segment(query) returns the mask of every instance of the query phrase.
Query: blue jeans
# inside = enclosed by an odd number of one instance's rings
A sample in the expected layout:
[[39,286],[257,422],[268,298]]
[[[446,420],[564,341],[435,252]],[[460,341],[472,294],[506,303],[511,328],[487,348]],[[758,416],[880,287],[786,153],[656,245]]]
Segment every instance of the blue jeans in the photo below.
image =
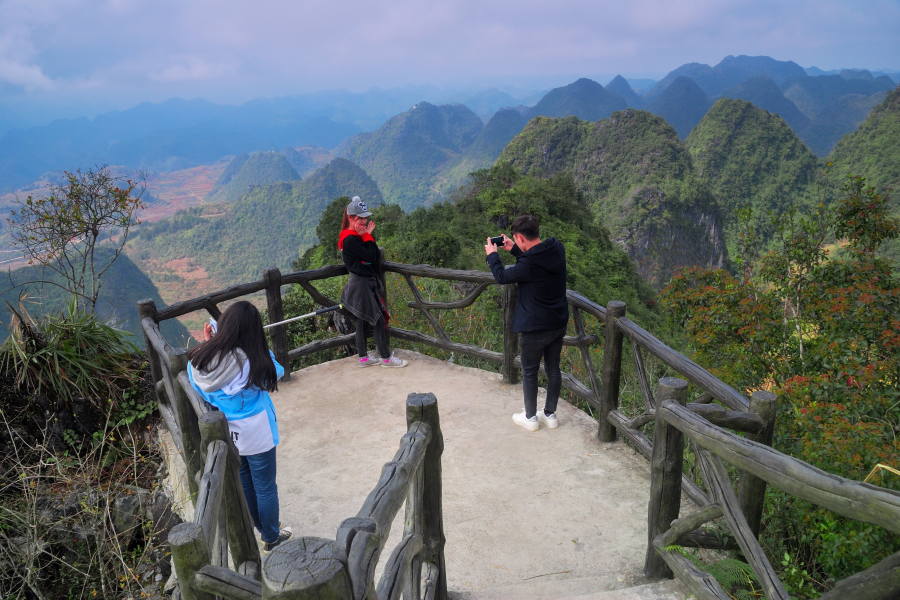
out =
[[561,354],[566,327],[556,330],[520,333],[521,362],[523,379],[524,402],[526,417],[530,418],[536,414],[537,408],[538,375],[541,359],[543,359],[548,381],[545,408],[547,414],[554,413],[557,407],[562,381],[560,368]]
[[256,528],[260,533],[263,541],[270,543],[277,541],[280,532],[279,521],[279,506],[276,481],[276,448],[274,447],[269,451],[255,455],[241,456],[240,476],[250,514]]

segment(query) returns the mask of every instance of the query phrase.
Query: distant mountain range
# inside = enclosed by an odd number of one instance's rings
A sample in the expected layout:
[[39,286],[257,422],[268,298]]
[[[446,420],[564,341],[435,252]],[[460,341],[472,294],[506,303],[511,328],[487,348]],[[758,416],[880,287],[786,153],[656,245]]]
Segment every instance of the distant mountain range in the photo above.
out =
[[[623,108],[644,108],[665,117],[684,138],[701,117],[700,107],[709,107],[719,97],[741,98],[782,116],[818,156],[824,156],[841,136],[855,129],[873,105],[884,99],[880,94],[893,88],[900,74],[848,69],[827,72],[768,57],[728,56],[715,66],[693,63],[680,66],[658,82],[616,77],[605,87],[586,78],[539,95],[519,98],[495,88],[467,94],[452,93],[428,86],[354,93],[336,90],[294,97],[255,100],[240,106],[223,106],[201,100],[171,100],[158,104],[144,103],[128,110],[107,113],[92,119],[61,119],[44,126],[9,130],[0,135],[0,193],[25,186],[49,173],[104,164],[164,172],[211,164],[225,156],[292,147],[318,146],[329,151],[363,131],[373,131],[395,116],[424,101],[436,106],[456,101],[465,105],[484,123],[502,108],[515,108],[528,119],[538,116],[572,116],[595,121]],[[810,122],[806,124],[770,87],[753,80],[764,74]],[[692,80],[707,97],[705,101],[682,84],[662,96],[680,76]],[[0,119],[0,132],[17,121]],[[460,146],[447,157],[448,162],[466,150]],[[302,176],[311,172],[309,167],[297,171]],[[442,191],[446,187],[438,181],[433,187]]]
[[[264,268],[277,267],[286,272],[299,252],[315,242],[315,228],[322,210],[336,197],[359,195],[374,207],[384,202],[377,185],[358,165],[338,157],[304,180],[254,184],[242,196],[230,203],[213,203],[180,211],[169,219],[141,227],[128,243],[127,251],[136,263],[153,277],[161,277],[160,284],[180,275],[170,265],[188,257],[214,281],[234,283],[261,279]],[[278,153],[261,153],[256,161],[259,166],[267,160],[276,169],[284,158]],[[235,161],[243,162],[239,172],[250,162],[238,156]],[[257,167],[254,173],[265,173],[266,169]],[[195,289],[192,295],[198,295],[202,292]]]
[[[377,110],[365,111],[344,98],[340,107],[311,117],[286,100],[262,101],[242,107],[222,107],[200,101],[170,101],[86,120],[60,121],[43,128],[8,132],[0,138],[0,185],[79,164],[80,160],[123,158],[119,165],[168,169],[231,157],[203,204],[141,227],[128,246],[129,257],[158,284],[186,297],[242,281],[259,278],[265,266],[287,269],[301,251],[316,242],[315,228],[322,210],[336,197],[359,195],[372,205],[396,203],[407,212],[465,195],[470,173],[505,160],[526,174],[543,179],[567,171],[591,203],[591,210],[647,281],[662,286],[680,265],[725,265],[735,248],[734,210],[749,204],[759,220],[770,210],[809,207],[811,186],[828,155],[834,175],[863,174],[880,189],[900,186],[900,93],[890,77],[857,69],[813,76],[796,64],[763,57],[728,57],[716,66],[693,64],[679,67],[642,96],[625,77],[616,77],[606,86],[584,78],[535,98],[532,107],[496,88],[464,99],[469,104],[408,103],[366,133],[359,124],[367,114],[376,122]],[[384,94],[384,107],[401,102]],[[900,244],[891,256],[900,261]]]

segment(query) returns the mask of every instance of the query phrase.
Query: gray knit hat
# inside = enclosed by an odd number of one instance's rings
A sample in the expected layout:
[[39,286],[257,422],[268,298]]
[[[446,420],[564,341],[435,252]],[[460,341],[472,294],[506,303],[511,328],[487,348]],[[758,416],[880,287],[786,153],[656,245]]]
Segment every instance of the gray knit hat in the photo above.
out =
[[367,217],[371,216],[371,212],[369,212],[366,203],[362,201],[359,196],[354,196],[347,208],[347,215],[350,216]]

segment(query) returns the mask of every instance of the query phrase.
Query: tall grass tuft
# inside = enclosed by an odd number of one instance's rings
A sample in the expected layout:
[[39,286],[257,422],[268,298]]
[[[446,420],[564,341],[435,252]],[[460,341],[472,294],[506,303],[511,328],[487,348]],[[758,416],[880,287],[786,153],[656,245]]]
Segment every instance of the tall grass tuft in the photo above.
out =
[[14,375],[17,392],[42,394],[68,404],[78,397],[85,397],[97,402],[115,395],[116,384],[126,378],[132,356],[137,349],[122,336],[131,335],[99,320],[94,313],[78,310],[74,297],[66,310],[57,312],[35,319],[27,311],[21,298],[18,308],[7,302],[12,315],[9,338],[0,346],[0,371]]

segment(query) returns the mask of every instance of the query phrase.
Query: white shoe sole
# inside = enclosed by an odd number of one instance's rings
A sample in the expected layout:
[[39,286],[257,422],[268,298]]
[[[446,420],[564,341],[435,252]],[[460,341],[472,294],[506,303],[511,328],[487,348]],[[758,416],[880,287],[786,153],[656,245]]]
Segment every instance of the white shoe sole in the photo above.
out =
[[522,413],[517,413],[512,417],[515,424],[529,431],[533,432],[539,430],[539,422],[531,422],[526,419],[518,420],[517,417]]
[[407,366],[408,362],[403,360],[402,364],[388,364],[382,363],[381,367],[384,368],[402,368]]
[[556,429],[559,425],[558,419],[549,419],[543,414],[543,410],[539,410],[537,414],[538,420],[540,423],[551,429]]

